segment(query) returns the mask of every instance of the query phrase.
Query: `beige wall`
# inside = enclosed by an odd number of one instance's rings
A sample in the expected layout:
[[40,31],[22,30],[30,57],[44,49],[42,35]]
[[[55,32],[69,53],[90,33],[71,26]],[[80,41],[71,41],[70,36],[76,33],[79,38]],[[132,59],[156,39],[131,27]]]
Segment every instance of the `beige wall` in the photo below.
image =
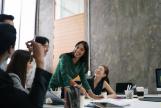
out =
[[85,24],[84,19],[84,14],[82,14],[84,13],[80,14],[64,18],[63,18],[59,20],[55,20],[54,25],[55,28],[54,33],[54,63],[53,61],[54,68],[54,70],[58,62],[60,54],[68,52],[71,52],[73,50],[76,43],[81,40],[85,40],[84,32],[85,32],[84,28]]

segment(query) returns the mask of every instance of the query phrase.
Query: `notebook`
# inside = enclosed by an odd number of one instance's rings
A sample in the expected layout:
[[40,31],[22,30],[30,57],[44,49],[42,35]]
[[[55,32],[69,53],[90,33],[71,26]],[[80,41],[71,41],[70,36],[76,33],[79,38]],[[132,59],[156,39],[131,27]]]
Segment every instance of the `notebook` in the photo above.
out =
[[123,108],[123,106],[121,106],[109,103],[105,102],[107,103],[101,102],[93,102],[88,104],[84,107],[98,108]]
[[129,106],[132,101],[135,101],[131,99],[132,100],[124,99],[113,99],[107,98],[109,99],[106,99],[94,100],[90,102],[100,108],[108,108],[110,107],[115,108],[113,107],[118,108],[122,108],[126,106]]

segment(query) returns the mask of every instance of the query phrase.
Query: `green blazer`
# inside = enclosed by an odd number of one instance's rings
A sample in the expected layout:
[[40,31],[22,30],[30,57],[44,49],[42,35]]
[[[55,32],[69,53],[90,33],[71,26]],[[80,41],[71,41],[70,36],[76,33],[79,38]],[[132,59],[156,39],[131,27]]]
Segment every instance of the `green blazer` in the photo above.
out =
[[88,71],[86,64],[83,62],[79,61],[75,64],[73,63],[72,58],[69,54],[66,53],[66,54],[61,55],[60,60],[59,58],[59,62],[55,71],[54,74],[53,74],[49,84],[49,88],[63,87],[70,86],[70,82],[69,81],[73,79],[78,75],[80,76],[81,82],[83,86],[86,90],[91,90],[91,89],[87,81],[85,73]]

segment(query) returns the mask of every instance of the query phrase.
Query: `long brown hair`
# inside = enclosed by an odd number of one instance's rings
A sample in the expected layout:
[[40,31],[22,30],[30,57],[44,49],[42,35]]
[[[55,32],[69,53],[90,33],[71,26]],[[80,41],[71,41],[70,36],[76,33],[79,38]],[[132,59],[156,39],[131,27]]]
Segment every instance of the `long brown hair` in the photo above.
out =
[[107,75],[102,79],[105,81],[107,81],[107,83],[111,83],[109,81],[108,74],[109,76],[109,68],[107,66],[103,65],[100,66],[104,67],[104,71],[105,69],[104,73]]
[[[85,66],[87,67],[85,67],[87,71],[86,72],[88,71],[88,62],[89,48],[88,43],[85,41],[78,41],[80,42],[76,43],[75,47],[76,47],[81,44],[82,44],[85,50],[85,51],[84,55],[78,60],[82,63],[85,63]],[[74,57],[74,51],[71,52],[62,54],[61,54],[59,58],[60,58],[65,54],[66,54],[72,57],[73,59]]]
[[87,62],[88,65],[88,56],[89,50],[88,43],[85,41],[78,41],[80,42],[76,43],[75,47],[76,47],[81,44],[82,44],[85,50],[85,51],[84,55],[79,59],[86,62]]
[[[103,78],[102,79],[102,80],[108,82],[106,83],[110,84],[109,77],[108,79],[109,72],[109,68],[108,67],[104,65],[99,65],[103,67],[104,67],[104,73],[107,75]],[[101,91],[103,92],[107,92],[107,94],[109,94],[107,90],[105,88]]]
[[27,64],[31,59],[32,61],[30,53],[28,51],[22,50],[16,50],[11,58],[11,60],[7,68],[7,72],[9,73],[13,73],[17,75],[18,75],[21,80],[21,83],[24,88],[25,86],[26,80],[27,68]]

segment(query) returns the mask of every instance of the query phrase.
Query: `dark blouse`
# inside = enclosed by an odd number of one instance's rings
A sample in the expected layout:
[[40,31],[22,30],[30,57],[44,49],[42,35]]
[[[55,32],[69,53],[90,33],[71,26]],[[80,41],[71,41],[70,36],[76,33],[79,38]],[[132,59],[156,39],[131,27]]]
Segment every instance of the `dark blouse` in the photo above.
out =
[[98,83],[96,87],[94,89],[94,77],[90,79],[88,79],[88,82],[91,88],[93,93],[97,95],[100,95],[103,89],[103,86],[104,80],[102,80]]

